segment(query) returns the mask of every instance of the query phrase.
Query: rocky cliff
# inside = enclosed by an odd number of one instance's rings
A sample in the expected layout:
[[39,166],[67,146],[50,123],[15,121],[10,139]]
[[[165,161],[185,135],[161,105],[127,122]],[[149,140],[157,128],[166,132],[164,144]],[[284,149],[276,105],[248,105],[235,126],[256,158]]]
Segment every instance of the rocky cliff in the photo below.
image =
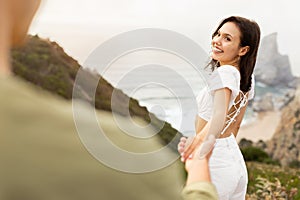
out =
[[292,75],[289,59],[287,55],[281,55],[278,50],[277,39],[277,33],[273,33],[266,36],[262,39],[259,50],[258,55],[257,61],[254,73],[255,73],[255,78],[258,86],[256,89],[256,95],[254,100],[251,105],[252,109],[257,112],[279,110],[289,103],[294,96],[295,90],[297,86],[300,82],[298,78]]
[[277,39],[277,33],[273,33],[266,36],[262,39],[259,50],[258,54],[257,63],[255,69],[256,80],[267,85],[273,86],[296,87],[295,78],[292,74],[289,59],[287,55],[281,55],[278,50]]
[[266,150],[271,156],[274,160],[279,160],[282,165],[285,166],[293,164],[299,165],[300,161],[300,86],[298,86],[294,97],[282,110],[281,118],[281,122],[278,126],[276,130],[272,139],[267,142],[267,146]]
[[[293,76],[291,72],[291,68],[288,56],[286,55],[281,55],[278,50],[277,39],[277,33],[273,33],[266,36],[262,39],[255,70],[255,77],[257,82],[261,83],[259,87],[263,92],[255,98],[251,105],[252,109],[257,112],[270,111],[276,110],[281,112],[281,119],[279,124],[273,124],[277,127],[271,140],[267,141],[265,146],[259,148],[263,148],[274,160],[278,160],[283,166],[293,165],[294,166],[300,166],[300,89],[299,78]],[[255,143],[254,146],[258,146]]]

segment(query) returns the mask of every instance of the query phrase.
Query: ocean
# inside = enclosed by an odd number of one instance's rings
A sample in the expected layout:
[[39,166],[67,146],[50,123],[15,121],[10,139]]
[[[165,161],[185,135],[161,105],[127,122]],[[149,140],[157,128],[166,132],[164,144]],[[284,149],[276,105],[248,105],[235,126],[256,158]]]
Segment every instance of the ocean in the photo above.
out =
[[187,70],[184,66],[168,67],[155,64],[148,64],[144,66],[139,66],[134,69],[129,70],[123,67],[123,70],[118,69],[111,69],[102,75],[103,77],[111,83],[114,87],[122,90],[125,94],[138,100],[141,106],[145,106],[148,110],[156,115],[160,119],[168,122],[176,129],[185,135],[192,135],[194,132],[194,121],[197,108],[196,101],[196,94],[205,86],[204,81],[201,77],[199,80],[199,75],[192,69]]

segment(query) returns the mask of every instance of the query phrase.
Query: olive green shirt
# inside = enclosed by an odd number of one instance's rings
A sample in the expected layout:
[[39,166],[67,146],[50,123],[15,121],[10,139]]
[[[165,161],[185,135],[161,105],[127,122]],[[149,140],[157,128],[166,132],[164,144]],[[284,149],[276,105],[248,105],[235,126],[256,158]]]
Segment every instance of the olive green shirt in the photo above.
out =
[[[50,200],[56,199],[73,200],[87,199],[91,200],[108,199],[153,200],[180,199],[180,194],[183,183],[183,171],[179,161],[160,170],[143,174],[131,174],[118,171],[103,164],[92,156],[84,147],[77,133],[72,111],[72,102],[52,94],[17,77],[0,77],[0,199],[28,199],[33,200],[37,199]],[[120,134],[116,138],[119,145],[135,146],[135,143],[129,143],[121,138],[123,134],[114,123],[110,112],[105,112],[100,120],[104,123],[102,127],[112,131],[107,134]],[[90,120],[82,112],[82,124],[87,131],[91,128]],[[161,145],[161,143],[153,141],[152,143],[147,141],[148,145]],[[109,153],[108,149],[102,153]]]
[[206,182],[195,182],[197,183],[193,183],[185,187],[182,192],[182,196],[184,200],[216,200],[218,199],[217,192],[215,187],[212,183]]

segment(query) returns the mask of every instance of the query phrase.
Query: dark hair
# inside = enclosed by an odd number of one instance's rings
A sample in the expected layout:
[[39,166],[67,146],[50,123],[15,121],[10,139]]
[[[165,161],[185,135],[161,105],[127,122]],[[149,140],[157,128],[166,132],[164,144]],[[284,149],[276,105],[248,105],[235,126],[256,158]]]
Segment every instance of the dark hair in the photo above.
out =
[[[251,86],[251,76],[254,70],[255,65],[257,56],[258,49],[260,41],[260,29],[257,23],[248,19],[241,17],[236,16],[232,16],[223,20],[219,25],[215,31],[212,36],[212,38],[217,34],[219,30],[225,23],[229,22],[233,22],[239,29],[241,34],[240,35],[240,47],[249,46],[249,50],[245,55],[240,58],[239,66],[241,78],[240,85],[240,90],[244,92],[248,92],[250,90]],[[209,66],[211,66],[212,71],[213,71],[215,67],[219,67],[220,65],[216,60],[212,59],[208,65]]]

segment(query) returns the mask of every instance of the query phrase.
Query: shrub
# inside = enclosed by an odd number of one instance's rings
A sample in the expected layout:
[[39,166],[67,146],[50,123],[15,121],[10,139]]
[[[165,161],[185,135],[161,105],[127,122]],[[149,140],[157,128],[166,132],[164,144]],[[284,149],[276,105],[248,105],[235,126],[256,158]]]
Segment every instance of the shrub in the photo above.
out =
[[267,199],[274,200],[272,199],[300,200],[300,192],[298,188],[300,188],[300,170],[291,168],[285,167],[276,166],[262,163],[254,162],[246,162],[248,171],[249,179],[247,190],[247,200],[256,200]]
[[281,183],[279,179],[277,178],[275,178],[275,182],[271,182],[271,181],[265,178],[259,177],[257,177],[255,187],[256,185],[256,193],[249,195],[248,193],[247,198],[248,199],[256,200],[261,199],[273,199],[280,200],[293,199],[297,193],[298,192],[297,188],[293,188],[292,190],[288,191],[286,189]]
[[289,167],[294,168],[300,168],[300,161],[296,160],[293,160],[293,161],[289,163]]
[[268,159],[270,158],[268,154],[262,150],[258,148],[250,146],[248,147],[242,148],[241,150],[244,157],[246,161],[252,161],[263,162],[263,161]]
[[252,141],[245,138],[242,138],[239,143],[239,146],[240,148],[244,148],[249,147],[253,145],[253,142]]

